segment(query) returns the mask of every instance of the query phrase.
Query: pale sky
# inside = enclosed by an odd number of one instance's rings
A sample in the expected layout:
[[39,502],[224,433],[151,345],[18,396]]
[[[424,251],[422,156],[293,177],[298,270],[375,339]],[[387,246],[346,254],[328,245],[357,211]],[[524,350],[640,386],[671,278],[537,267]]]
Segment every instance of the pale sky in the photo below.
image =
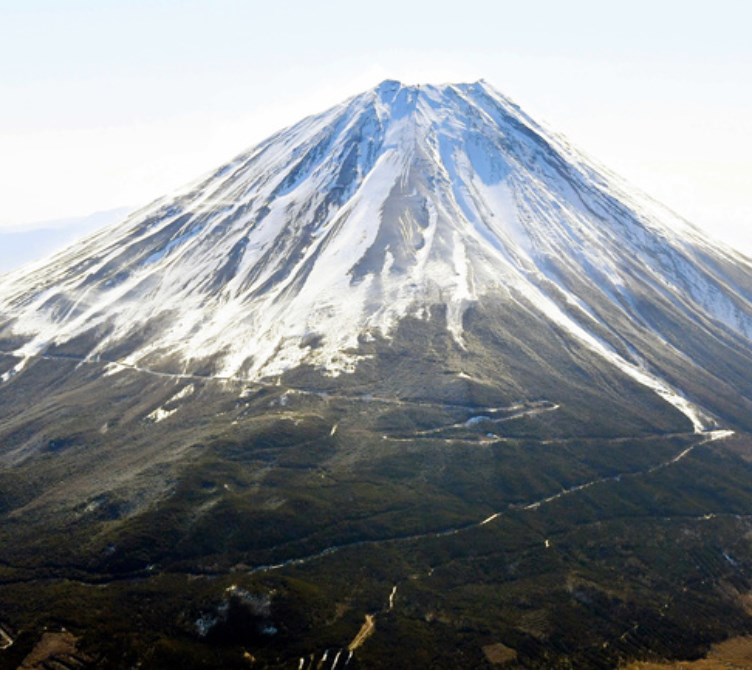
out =
[[410,83],[486,80],[537,118],[570,138],[578,147],[699,226],[752,255],[752,2],[721,0],[712,2],[491,0],[344,2],[140,0],[0,0],[0,228],[19,228],[28,223],[83,215],[124,205],[138,207],[198,177],[283,126],[390,78]]

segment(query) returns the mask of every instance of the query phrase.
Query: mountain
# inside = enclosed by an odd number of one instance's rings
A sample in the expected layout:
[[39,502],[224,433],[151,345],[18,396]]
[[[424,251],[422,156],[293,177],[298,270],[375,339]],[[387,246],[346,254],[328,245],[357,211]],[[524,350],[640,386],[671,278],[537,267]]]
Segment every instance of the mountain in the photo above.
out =
[[[54,623],[84,635],[78,660],[110,665],[411,666],[612,666],[639,659],[699,657],[713,641],[749,631],[749,453],[752,428],[752,263],[628,185],[540,125],[486,83],[410,86],[390,81],[278,133],[171,197],[162,199],[36,266],[0,277],[0,517],[0,566],[12,590],[0,603],[12,629],[32,635]],[[20,663],[30,653],[14,643],[5,662]]]

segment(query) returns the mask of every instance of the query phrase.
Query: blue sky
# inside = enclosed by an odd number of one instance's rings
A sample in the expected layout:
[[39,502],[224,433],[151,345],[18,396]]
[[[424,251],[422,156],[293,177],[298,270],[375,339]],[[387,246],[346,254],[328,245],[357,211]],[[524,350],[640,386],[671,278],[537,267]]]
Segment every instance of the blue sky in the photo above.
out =
[[0,0],[0,182],[3,186],[0,228],[85,214],[124,205],[140,205],[189,181],[281,127],[390,77],[409,82],[471,80],[483,78],[599,160],[701,226],[752,252],[752,45],[752,2],[731,2],[519,2],[464,0],[460,2],[319,2],[161,1]]

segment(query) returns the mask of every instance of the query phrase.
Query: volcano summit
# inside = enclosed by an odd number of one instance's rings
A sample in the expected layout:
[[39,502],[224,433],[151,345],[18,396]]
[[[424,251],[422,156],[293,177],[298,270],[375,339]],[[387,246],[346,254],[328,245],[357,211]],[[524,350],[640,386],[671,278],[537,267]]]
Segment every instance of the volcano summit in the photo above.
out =
[[[697,658],[715,641],[750,631],[752,407],[752,263],[614,176],[535,121],[486,83],[410,86],[389,81],[274,135],[174,196],[166,197],[43,263],[0,277],[0,568],[12,589],[0,598],[0,621],[28,638],[0,651],[0,664],[21,663],[44,628],[62,624],[83,637],[79,659],[104,665],[329,666],[613,666],[641,660]],[[158,600],[144,608],[144,591]]]

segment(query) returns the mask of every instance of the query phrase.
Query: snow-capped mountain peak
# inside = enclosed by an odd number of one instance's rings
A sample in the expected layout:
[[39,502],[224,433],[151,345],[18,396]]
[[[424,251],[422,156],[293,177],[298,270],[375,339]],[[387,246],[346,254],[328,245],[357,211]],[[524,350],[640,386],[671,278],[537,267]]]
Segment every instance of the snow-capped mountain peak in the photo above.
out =
[[486,83],[408,86],[388,79],[373,89],[271,136],[172,198],[163,199],[130,216],[124,223],[82,242],[28,273],[7,275],[0,286],[0,313],[5,336],[26,357],[74,340],[90,359],[116,351],[124,362],[151,365],[165,361],[186,371],[208,360],[217,376],[266,377],[306,363],[332,374],[353,370],[364,355],[358,349],[363,340],[388,339],[404,317],[426,318],[438,307],[446,307],[446,327],[461,350],[465,345],[463,321],[467,309],[490,296],[526,306],[639,381],[657,389],[663,385],[624,336],[622,326],[672,341],[641,307],[646,295],[668,304],[699,325],[711,323],[743,340],[752,339],[752,303],[749,262],[712,242],[674,215],[636,192],[530,118]]

